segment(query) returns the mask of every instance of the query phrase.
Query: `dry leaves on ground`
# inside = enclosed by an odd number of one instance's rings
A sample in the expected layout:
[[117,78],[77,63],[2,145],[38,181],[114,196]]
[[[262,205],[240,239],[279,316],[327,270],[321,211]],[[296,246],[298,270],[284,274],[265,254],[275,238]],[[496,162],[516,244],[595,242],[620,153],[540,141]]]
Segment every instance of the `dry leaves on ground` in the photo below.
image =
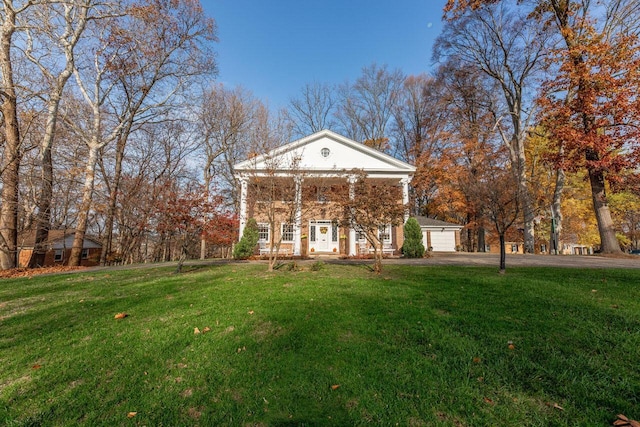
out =
[[628,418],[624,415],[623,414],[619,414],[618,413],[616,421],[612,424],[615,426],[620,427],[640,427],[640,422]]
[[17,268],[4,270],[0,271],[0,278],[11,278],[30,277],[38,275],[59,273],[73,271],[82,270],[87,267],[54,266],[53,267],[47,267],[28,269],[30,268]]

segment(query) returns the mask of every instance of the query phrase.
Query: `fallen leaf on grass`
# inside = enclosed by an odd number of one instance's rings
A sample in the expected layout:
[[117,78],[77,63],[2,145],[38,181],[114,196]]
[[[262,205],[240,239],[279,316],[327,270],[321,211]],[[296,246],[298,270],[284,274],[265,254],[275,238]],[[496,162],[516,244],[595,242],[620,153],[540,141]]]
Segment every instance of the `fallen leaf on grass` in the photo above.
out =
[[250,310],[248,313],[249,315],[253,315],[254,314],[254,310]]
[[640,427],[640,422],[633,420],[629,419],[629,418],[622,414],[618,414],[617,416],[617,420],[613,423],[614,426],[625,427]]
[[36,364],[32,366],[32,369],[36,370],[41,368],[41,365],[40,364]]
[[560,404],[554,403],[546,403],[546,405],[555,409],[557,409],[563,411],[564,411],[564,408],[559,405]]
[[127,415],[128,418],[132,418],[136,416],[137,414],[137,412],[129,412]]
[[194,334],[196,334],[196,335],[201,333],[201,332],[198,327],[194,327]]
[[123,319],[129,316],[128,315],[128,314],[123,312],[121,313],[117,313],[114,317],[114,319]]
[[473,359],[473,363],[479,363],[481,362],[481,358],[477,357],[474,357]]
[[485,403],[492,405],[495,405],[495,403],[492,399],[485,397],[483,399]]
[[207,326],[208,327],[203,328],[202,332],[203,334],[208,332],[211,331],[211,328]]
[[333,385],[331,387],[332,390],[338,390],[336,389],[340,388],[341,385],[337,384]]

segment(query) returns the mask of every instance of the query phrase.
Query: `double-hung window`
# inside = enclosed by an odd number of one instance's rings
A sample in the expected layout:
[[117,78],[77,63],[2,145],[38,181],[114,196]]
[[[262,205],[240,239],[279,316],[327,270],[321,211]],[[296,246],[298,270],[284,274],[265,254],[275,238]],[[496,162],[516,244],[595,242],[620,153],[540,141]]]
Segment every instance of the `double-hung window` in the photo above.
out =
[[267,223],[258,223],[258,233],[259,241],[264,242],[269,242],[269,224]]
[[379,226],[378,231],[378,236],[380,240],[383,244],[391,244],[391,226],[390,224],[387,224]]
[[293,224],[283,223],[282,226],[281,230],[282,236],[282,241],[287,242],[292,242],[294,239],[294,226]]

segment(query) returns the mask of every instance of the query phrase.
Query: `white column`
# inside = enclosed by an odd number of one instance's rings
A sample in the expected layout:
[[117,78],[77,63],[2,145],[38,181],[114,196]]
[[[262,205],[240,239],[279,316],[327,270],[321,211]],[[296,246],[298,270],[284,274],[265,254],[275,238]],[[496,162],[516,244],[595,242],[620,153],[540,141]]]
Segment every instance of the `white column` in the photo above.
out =
[[[350,227],[349,232],[349,256],[357,256],[356,249],[356,230],[352,227]],[[352,201],[355,196],[355,189],[354,185],[355,181],[355,177],[348,177],[349,187],[349,196]]]
[[293,256],[301,256],[301,231],[302,209],[302,178],[298,177],[295,180],[295,213],[294,236],[294,241]]
[[239,225],[239,236],[238,240],[242,239],[243,232],[247,222],[247,187],[248,183],[246,177],[241,177],[240,180],[241,187],[240,202]]
[[[409,177],[401,179],[402,187],[402,199],[403,205],[407,206],[409,202],[409,190],[408,185],[410,181]],[[409,217],[409,209],[405,209],[404,219],[404,223],[405,221],[405,224]]]

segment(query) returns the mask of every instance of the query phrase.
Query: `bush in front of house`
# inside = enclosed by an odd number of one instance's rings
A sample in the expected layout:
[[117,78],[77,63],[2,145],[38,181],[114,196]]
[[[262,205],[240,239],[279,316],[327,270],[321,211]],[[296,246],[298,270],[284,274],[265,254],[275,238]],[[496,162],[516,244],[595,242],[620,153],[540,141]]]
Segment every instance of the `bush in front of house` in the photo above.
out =
[[403,255],[408,258],[420,258],[424,256],[425,248],[422,242],[422,234],[420,226],[414,217],[408,219],[404,227],[404,242],[402,248]]
[[233,252],[234,259],[247,259],[253,255],[254,251],[259,239],[258,228],[256,220],[252,218],[248,220],[243,232],[242,238],[240,240],[236,245]]

